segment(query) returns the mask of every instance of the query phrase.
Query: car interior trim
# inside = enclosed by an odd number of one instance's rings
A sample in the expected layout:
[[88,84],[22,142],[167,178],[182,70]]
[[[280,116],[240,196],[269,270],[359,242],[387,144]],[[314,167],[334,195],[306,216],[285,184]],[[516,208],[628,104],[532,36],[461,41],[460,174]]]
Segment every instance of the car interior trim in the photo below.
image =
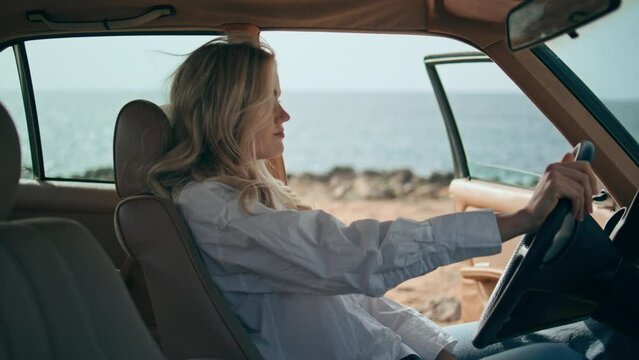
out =
[[139,26],[145,24],[162,17],[175,15],[175,9],[171,6],[155,6],[141,15],[120,19],[111,19],[105,18],[98,21],[61,21],[52,19],[45,11],[33,11],[27,13],[27,20],[34,22],[41,22],[53,30],[70,31],[103,30],[108,30],[128,28]]
[[20,82],[29,136],[33,174],[35,179],[44,179],[45,175],[40,133],[39,125],[35,101],[35,98],[27,54],[24,42],[21,42],[13,46]]
[[476,52],[465,52],[463,53],[451,53],[424,57],[424,64],[442,114],[453,158],[454,174],[456,178],[470,178],[471,176],[465,151],[453,112],[437,70],[436,66],[442,64],[479,62],[493,62],[484,54]]
[[533,54],[553,73],[591,114],[608,133],[611,137],[615,139],[630,158],[634,161],[636,165],[639,165],[639,144],[619,121],[616,117],[594,93],[590,89],[585,83],[577,77],[574,73],[551,49],[544,45],[532,49]]
[[559,131],[573,145],[583,140],[589,140],[598,146],[599,151],[592,165],[597,174],[608,174],[600,180],[620,207],[629,205],[639,185],[639,168],[635,163],[594,117],[558,78],[543,63],[531,50],[523,50],[513,54],[508,48],[504,41],[484,50],[487,54],[524,92]]

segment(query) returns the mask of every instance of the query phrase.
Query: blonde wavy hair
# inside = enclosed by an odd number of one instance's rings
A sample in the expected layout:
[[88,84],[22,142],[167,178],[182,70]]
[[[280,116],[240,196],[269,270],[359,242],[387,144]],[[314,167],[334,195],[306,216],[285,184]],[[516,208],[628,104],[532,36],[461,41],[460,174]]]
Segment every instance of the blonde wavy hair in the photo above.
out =
[[190,181],[215,180],[237,189],[242,207],[248,212],[251,203],[258,201],[273,209],[309,209],[300,203],[290,189],[272,175],[269,163],[265,160],[255,158],[255,135],[274,120],[277,99],[273,96],[275,58],[272,50],[264,44],[254,45],[249,43],[229,44],[226,38],[219,38],[209,42],[192,52],[173,74],[170,96],[172,125],[170,150],[148,169],[148,181],[158,196],[173,197]]

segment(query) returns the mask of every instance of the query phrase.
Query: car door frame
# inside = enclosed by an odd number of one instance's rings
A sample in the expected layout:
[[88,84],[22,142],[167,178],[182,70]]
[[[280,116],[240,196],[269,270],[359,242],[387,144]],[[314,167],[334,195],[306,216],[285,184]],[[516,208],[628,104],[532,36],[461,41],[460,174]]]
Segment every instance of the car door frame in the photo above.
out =
[[493,62],[489,57],[482,53],[478,52],[452,52],[448,53],[431,55],[424,57],[424,62],[427,74],[433,88],[436,99],[441,111],[442,116],[445,126],[453,159],[454,173],[455,178],[470,178],[470,174],[467,160],[463,144],[452,109],[442,82],[436,67],[439,65],[461,63]]

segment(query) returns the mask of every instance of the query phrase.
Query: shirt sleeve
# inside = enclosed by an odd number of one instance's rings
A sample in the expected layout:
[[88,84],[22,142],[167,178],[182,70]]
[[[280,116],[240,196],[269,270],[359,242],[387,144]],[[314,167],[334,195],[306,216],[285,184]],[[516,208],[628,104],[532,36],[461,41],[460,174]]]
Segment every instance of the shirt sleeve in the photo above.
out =
[[394,221],[358,220],[347,226],[333,216],[321,210],[298,211],[294,210],[274,210],[259,204],[253,207],[252,214],[244,213],[240,216],[230,216],[230,212],[239,214],[237,201],[227,202],[223,209],[205,206],[207,197],[200,194],[184,201],[200,202],[202,206],[182,206],[183,213],[200,249],[210,274],[223,290],[255,293],[274,292],[321,293],[326,295],[356,293],[381,297],[387,290],[408,279],[429,272],[440,266],[472,257],[493,254],[501,250],[501,242],[493,211],[468,212],[443,216],[420,222],[404,219]]
[[373,298],[365,296],[359,296],[358,301],[361,306],[368,311],[370,315],[383,325],[391,329],[401,337],[403,343],[425,360],[430,359],[435,359],[440,352],[444,350],[451,352],[456,344],[456,340],[439,326],[429,319],[417,311],[411,308],[403,306],[385,297]]

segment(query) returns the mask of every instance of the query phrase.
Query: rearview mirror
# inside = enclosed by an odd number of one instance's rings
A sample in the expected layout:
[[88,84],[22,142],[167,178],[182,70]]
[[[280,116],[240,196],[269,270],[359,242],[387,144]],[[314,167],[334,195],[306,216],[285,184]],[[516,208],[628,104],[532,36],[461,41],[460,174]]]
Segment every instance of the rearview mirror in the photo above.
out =
[[531,0],[518,5],[510,11],[507,17],[507,32],[509,47],[514,51],[527,48],[568,32],[572,37],[576,36],[575,29],[604,15],[609,13],[619,7],[621,0]]

